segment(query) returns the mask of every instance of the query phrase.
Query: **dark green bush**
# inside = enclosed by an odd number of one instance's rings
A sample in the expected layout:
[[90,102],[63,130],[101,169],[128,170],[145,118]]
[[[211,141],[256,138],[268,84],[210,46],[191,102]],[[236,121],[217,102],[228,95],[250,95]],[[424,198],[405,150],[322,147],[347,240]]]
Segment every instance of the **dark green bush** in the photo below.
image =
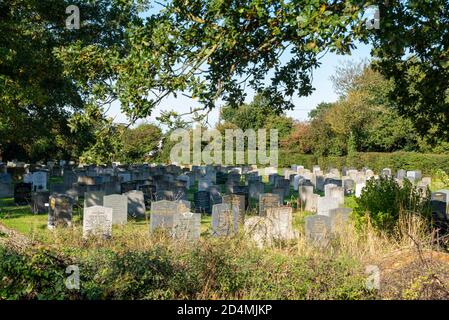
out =
[[366,223],[368,218],[373,226],[380,231],[392,232],[396,226],[401,214],[415,214],[421,216],[426,219],[430,219],[430,206],[429,206],[430,192],[428,189],[423,198],[419,191],[409,180],[405,179],[401,187],[393,178],[381,177],[377,180],[373,179],[368,180],[360,197],[356,199],[357,205],[355,209],[355,215],[360,226]]
[[80,271],[80,290],[69,290],[65,288],[65,270],[66,266],[40,250],[26,254],[0,248],[0,299],[244,299],[356,299],[373,298],[373,292],[368,291],[365,287],[366,276],[362,265],[355,260],[341,256],[313,257],[304,257],[267,251],[257,250],[242,243],[233,248],[233,242],[201,243],[198,247],[179,250],[170,250],[164,246],[156,246],[149,250],[117,253],[110,250],[92,250],[88,252],[71,252],[70,263],[78,266]]

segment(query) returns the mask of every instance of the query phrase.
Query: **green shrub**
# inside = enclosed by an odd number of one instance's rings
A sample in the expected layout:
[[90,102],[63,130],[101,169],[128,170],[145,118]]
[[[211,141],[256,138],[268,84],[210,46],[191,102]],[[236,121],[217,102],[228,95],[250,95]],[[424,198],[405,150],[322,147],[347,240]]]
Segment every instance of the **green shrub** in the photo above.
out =
[[419,215],[430,220],[430,205],[429,207],[430,192],[428,189],[423,198],[418,189],[408,180],[404,179],[402,187],[397,183],[394,178],[381,177],[377,180],[373,179],[368,180],[360,197],[356,201],[355,215],[359,225],[363,225],[367,223],[368,218],[373,226],[380,231],[392,232],[399,221],[400,215],[406,213]]

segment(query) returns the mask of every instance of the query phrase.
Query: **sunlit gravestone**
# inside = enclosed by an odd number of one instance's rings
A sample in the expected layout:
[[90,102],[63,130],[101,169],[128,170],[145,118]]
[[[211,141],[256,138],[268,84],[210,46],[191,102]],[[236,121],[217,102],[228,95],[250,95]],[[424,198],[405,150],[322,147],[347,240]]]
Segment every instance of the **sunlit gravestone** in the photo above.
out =
[[221,236],[225,237],[227,236],[231,236],[237,233],[238,229],[239,212],[237,207],[228,204],[218,204],[213,206],[212,211],[212,230],[211,232],[213,236]]
[[326,244],[329,239],[331,235],[331,218],[327,216],[321,215],[313,215],[305,217],[305,233],[308,240],[313,242],[322,244]]
[[109,238],[112,236],[113,212],[113,208],[108,208],[101,206],[93,206],[84,209],[83,220],[83,237],[86,238],[90,236]]
[[104,196],[103,201],[103,205],[108,208],[112,208],[113,212],[112,213],[112,222],[115,226],[115,224],[127,224],[128,206],[128,201],[127,197],[122,195],[115,194],[113,195]]
[[64,195],[51,195],[49,201],[48,227],[50,229],[57,227],[70,227],[72,224],[72,198],[68,196]]

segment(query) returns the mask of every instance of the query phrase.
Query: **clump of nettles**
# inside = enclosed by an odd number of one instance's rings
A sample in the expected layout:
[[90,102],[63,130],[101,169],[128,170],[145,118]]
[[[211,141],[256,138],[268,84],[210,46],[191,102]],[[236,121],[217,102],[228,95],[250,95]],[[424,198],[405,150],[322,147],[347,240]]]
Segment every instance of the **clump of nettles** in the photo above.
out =
[[431,218],[430,199],[430,191],[428,188],[424,194],[415,186],[408,179],[404,179],[402,186],[393,178],[387,177],[381,177],[378,179],[370,179],[366,184],[361,196],[356,200],[357,204],[354,213],[357,223],[359,227],[366,225],[369,222],[376,230],[391,233],[395,230],[401,217],[405,215],[415,215],[429,221],[429,227]]

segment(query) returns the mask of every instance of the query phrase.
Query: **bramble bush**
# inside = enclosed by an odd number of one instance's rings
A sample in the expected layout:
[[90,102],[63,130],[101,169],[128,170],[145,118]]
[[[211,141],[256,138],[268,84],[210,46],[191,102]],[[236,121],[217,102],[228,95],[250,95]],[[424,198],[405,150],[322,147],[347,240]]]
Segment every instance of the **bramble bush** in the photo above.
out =
[[402,187],[393,178],[385,177],[381,177],[377,180],[373,179],[368,180],[364,189],[360,197],[355,200],[357,204],[354,213],[359,226],[365,225],[369,220],[373,227],[379,231],[384,231],[392,234],[402,214],[407,214],[418,215],[425,219],[430,219],[431,215],[430,208],[430,192],[427,188],[426,194],[423,197],[417,188],[408,180],[404,179]]

